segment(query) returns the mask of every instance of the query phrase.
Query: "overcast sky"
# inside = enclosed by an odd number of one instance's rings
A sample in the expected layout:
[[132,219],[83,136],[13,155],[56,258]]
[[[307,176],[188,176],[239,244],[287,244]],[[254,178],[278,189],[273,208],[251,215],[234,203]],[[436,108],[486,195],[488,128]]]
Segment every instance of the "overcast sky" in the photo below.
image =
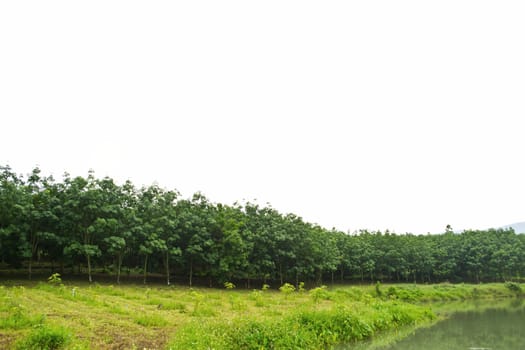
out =
[[230,204],[239,199],[268,203],[283,213],[291,212],[325,227],[352,231],[363,228],[419,233],[442,232],[448,223],[455,229],[493,227],[525,220],[525,20],[524,1],[243,1],[67,1],[1,1],[0,11],[0,164],[8,164],[18,173],[28,173],[35,165],[60,179],[63,172],[85,176],[91,167],[100,178],[107,175],[120,182],[130,179],[138,186],[155,182],[188,196],[200,190],[212,201]]

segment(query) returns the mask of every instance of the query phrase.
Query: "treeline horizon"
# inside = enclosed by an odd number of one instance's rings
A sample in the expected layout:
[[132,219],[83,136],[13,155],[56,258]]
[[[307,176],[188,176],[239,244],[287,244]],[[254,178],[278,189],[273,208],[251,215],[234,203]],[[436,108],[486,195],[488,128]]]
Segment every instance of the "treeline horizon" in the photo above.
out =
[[210,202],[203,194],[197,193],[188,199],[183,199],[178,191],[164,189],[155,184],[136,188],[130,180],[119,186],[109,177],[97,178],[92,170],[86,177],[64,174],[62,181],[43,175],[37,166],[26,176],[18,175],[7,165],[0,167],[0,269],[26,269],[30,279],[35,265],[47,265],[60,271],[86,271],[87,279],[92,283],[94,271],[112,272],[119,284],[122,271],[141,273],[145,284],[149,273],[162,274],[169,285],[171,276],[193,285],[196,278],[214,283],[230,281],[256,281],[299,284],[299,281],[320,284],[324,281],[351,282],[481,282],[520,280],[525,270],[525,235],[518,235],[511,229],[467,230],[456,234],[448,227],[442,234],[420,235],[361,230],[351,234],[309,223],[294,214],[282,214],[273,208],[251,203],[228,205]]

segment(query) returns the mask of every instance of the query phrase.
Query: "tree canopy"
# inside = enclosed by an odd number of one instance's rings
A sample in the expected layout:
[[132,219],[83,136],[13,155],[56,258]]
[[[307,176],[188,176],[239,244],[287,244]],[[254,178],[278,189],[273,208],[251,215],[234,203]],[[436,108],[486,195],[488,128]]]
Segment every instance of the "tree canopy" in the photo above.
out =
[[525,236],[516,234],[512,229],[473,230],[455,234],[448,225],[442,234],[430,235],[398,234],[363,230],[350,234],[312,224],[293,214],[283,214],[269,206],[264,207],[251,203],[229,205],[211,202],[201,193],[194,194],[192,198],[182,198],[179,192],[154,185],[138,188],[128,181],[119,186],[110,177],[98,178],[90,171],[86,177],[72,177],[66,173],[59,183],[50,176],[43,176],[38,167],[26,176],[18,175],[8,166],[0,166],[0,267],[7,269],[26,269],[30,279],[36,265],[85,273],[89,281],[93,281],[93,273],[112,273],[120,284],[122,271],[142,275],[145,283],[149,274],[163,275],[168,285],[172,275],[192,285],[196,279],[214,284],[229,281],[254,281],[298,284],[300,280],[320,284],[323,280],[340,281],[395,281],[426,282],[455,281],[497,281],[521,278],[525,270]]

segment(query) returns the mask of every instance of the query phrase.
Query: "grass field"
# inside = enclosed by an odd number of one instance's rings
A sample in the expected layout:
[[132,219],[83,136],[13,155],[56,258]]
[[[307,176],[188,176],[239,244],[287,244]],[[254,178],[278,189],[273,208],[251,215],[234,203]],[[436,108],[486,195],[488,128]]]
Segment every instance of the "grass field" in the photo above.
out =
[[468,285],[454,285],[446,284],[422,286],[404,285],[347,286],[306,290],[282,290],[261,288],[256,290],[190,288],[178,286],[122,286],[70,283],[64,281],[32,283],[13,281],[0,285],[0,349],[45,348],[52,349],[199,349],[322,348],[343,342],[351,342],[370,337],[379,332],[404,326],[432,322],[436,317],[430,306],[421,303],[432,301],[511,297],[520,293],[520,286],[511,288],[502,284]]

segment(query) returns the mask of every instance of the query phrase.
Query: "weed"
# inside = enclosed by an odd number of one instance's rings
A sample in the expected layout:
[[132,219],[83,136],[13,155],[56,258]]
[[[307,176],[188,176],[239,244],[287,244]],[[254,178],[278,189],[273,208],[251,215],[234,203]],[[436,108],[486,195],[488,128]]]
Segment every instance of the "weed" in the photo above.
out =
[[59,273],[53,273],[47,280],[49,284],[57,286],[62,285],[62,280]]
[[[357,340],[382,330],[398,329],[407,324],[411,329],[429,319],[432,313],[420,303],[426,301],[461,299],[471,299],[475,294],[481,299],[493,299],[501,297],[513,297],[517,295],[503,284],[462,285],[451,284],[415,286],[411,284],[381,285],[382,297],[378,298],[374,286],[343,286],[330,290],[320,287],[305,293],[293,293],[294,287],[283,287],[280,292],[267,291],[267,286],[255,291],[204,289],[189,290],[182,287],[156,287],[148,290],[142,286],[77,285],[56,286],[45,282],[33,287],[19,288],[24,282],[0,286],[0,332],[8,338],[8,348],[14,348],[16,341],[26,341],[30,332],[51,324],[41,314],[47,314],[50,322],[58,320],[65,325],[71,334],[89,340],[92,349],[107,348],[110,343],[125,348],[169,348],[164,334],[174,334],[172,349],[236,349],[307,348],[322,349],[349,338]],[[77,350],[79,340],[75,339],[65,347]],[[30,350],[36,347],[27,345]]]
[[238,297],[233,295],[229,295],[229,300],[231,307],[232,310],[242,311],[246,309],[246,303],[245,303]]
[[204,300],[204,296],[203,294],[193,290],[190,293],[191,297],[193,300],[194,304],[193,311],[192,315],[197,316],[199,313],[200,306],[203,300]]
[[402,324],[408,324],[416,320],[424,320],[434,316],[427,313],[423,307],[409,305],[406,310],[388,301],[387,305],[382,303],[377,309],[368,308],[362,314],[358,314],[351,308],[338,306],[330,310],[318,311],[297,311],[277,320],[249,318],[238,318],[229,323],[222,322],[192,323],[182,327],[171,344],[171,349],[208,349],[210,344],[214,344],[214,349],[290,349],[329,348],[341,342],[349,342],[367,338],[373,335],[377,330],[392,328]]
[[383,293],[381,289],[381,284],[378,280],[375,285],[375,290],[377,297],[382,297],[383,295]]
[[326,291],[327,287],[324,284],[323,286],[317,287],[315,288],[310,290],[309,293],[311,296],[314,302],[314,304],[319,304],[320,300],[325,299],[325,300],[330,298],[329,297],[327,290]]
[[505,282],[504,286],[510,291],[518,295],[522,294],[523,292],[521,287],[520,284],[513,282]]
[[168,323],[164,318],[158,315],[154,314],[146,314],[135,318],[135,322],[140,325],[146,327],[162,327],[167,325]]
[[206,305],[203,305],[198,308],[198,309],[193,311],[191,315],[195,317],[212,317],[217,316],[217,312],[213,309],[210,307]]
[[229,290],[234,289],[236,287],[235,284],[234,284],[231,282],[225,282],[224,285],[225,288]]
[[26,328],[37,325],[41,325],[45,320],[45,316],[41,315],[31,315],[28,313],[23,305],[19,304],[14,305],[12,304],[7,313],[4,317],[0,318],[0,329],[21,329]]
[[162,309],[165,310],[177,310],[181,313],[185,313],[187,312],[186,305],[182,303],[178,302],[173,303],[171,302],[167,302],[163,304]]
[[285,296],[286,300],[290,294],[295,291],[295,287],[292,285],[288,283],[284,283],[279,289]]
[[41,326],[32,332],[25,338],[20,341],[16,344],[16,349],[32,349],[49,350],[62,349],[70,343],[72,339],[70,332],[64,328],[45,326]]
[[263,292],[260,290],[258,290],[254,289],[251,294],[251,299],[255,301],[255,306],[259,307],[263,307],[265,304],[263,300]]

